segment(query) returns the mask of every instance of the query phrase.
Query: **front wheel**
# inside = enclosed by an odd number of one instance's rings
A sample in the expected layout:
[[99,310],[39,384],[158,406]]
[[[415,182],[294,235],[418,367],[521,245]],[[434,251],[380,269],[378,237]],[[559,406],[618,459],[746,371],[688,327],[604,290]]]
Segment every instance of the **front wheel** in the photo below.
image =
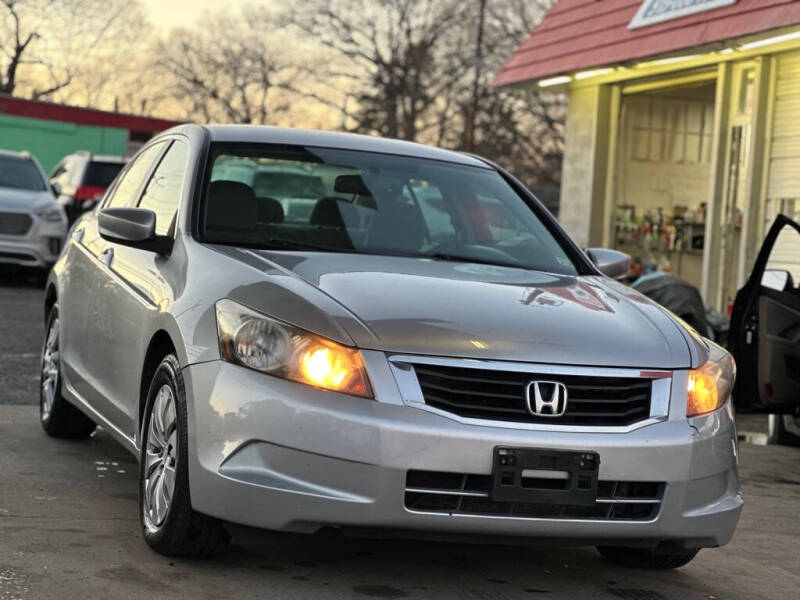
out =
[[615,564],[626,567],[663,570],[678,568],[688,564],[698,553],[700,549],[687,549],[682,551],[660,552],[656,549],[622,547],[618,546],[597,546],[598,550],[603,557]]
[[189,487],[187,419],[184,383],[177,358],[171,354],[164,358],[155,372],[148,391],[146,411],[142,427],[141,446],[140,497],[139,505],[143,535],[147,543],[156,551],[167,556],[211,556],[220,554],[225,550],[230,538],[221,521],[192,510]]
[[57,304],[52,307],[47,319],[46,332],[41,355],[40,386],[40,424],[47,434],[54,437],[78,439],[87,437],[95,430],[96,424],[62,396],[62,384],[60,354],[60,329],[59,308]]

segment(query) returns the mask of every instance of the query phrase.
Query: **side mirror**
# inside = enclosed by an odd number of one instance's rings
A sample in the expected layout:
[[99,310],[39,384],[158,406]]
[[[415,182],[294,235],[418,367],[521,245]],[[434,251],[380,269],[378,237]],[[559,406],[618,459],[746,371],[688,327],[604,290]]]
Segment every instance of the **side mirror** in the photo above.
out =
[[62,192],[62,188],[60,184],[56,182],[53,182],[50,184],[51,190],[56,197],[60,196]]
[[614,250],[601,248],[591,248],[587,250],[588,256],[601,272],[610,278],[619,280],[627,276],[629,269],[631,258],[628,254]]
[[151,210],[140,208],[118,207],[109,207],[101,210],[98,217],[98,224],[100,236],[107,241],[142,249],[162,254],[168,254],[172,247],[172,239],[167,236],[160,236],[155,234],[156,214]]

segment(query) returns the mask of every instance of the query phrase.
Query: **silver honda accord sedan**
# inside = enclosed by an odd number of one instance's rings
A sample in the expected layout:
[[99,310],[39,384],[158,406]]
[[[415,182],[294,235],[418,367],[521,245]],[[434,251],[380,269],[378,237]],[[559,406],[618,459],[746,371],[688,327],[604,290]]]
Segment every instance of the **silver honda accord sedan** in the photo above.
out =
[[730,540],[742,509],[731,393],[736,368],[730,355],[657,305],[614,280],[627,270],[627,256],[610,250],[580,250],[536,199],[511,174],[480,158],[411,143],[353,135],[262,127],[183,125],[152,139],[116,179],[101,205],[78,220],[46,285],[46,338],[42,355],[41,423],[48,435],[86,437],[99,425],[140,459],[140,519],[146,543],[165,555],[210,555],[226,548],[229,523],[305,534],[329,527],[348,533],[593,545],[615,563],[670,569],[689,562],[700,548],[721,546]]

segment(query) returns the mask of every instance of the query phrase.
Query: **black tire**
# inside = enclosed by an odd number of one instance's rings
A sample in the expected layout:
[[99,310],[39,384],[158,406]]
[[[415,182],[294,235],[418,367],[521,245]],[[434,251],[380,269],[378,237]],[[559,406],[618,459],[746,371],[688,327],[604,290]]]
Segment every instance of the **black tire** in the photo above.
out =
[[[60,438],[80,439],[88,437],[96,428],[95,423],[62,396],[62,382],[60,361],[58,354],[60,348],[59,307],[55,304],[48,315],[41,355],[40,371],[39,402],[41,426],[48,435]],[[55,335],[55,348],[52,347],[52,335]],[[48,398],[48,392],[51,388],[53,397]],[[51,354],[55,349],[56,357]]]
[[599,553],[608,560],[618,565],[632,568],[665,570],[679,568],[689,563],[698,553],[700,549],[687,549],[682,551],[660,552],[656,549],[622,547],[618,546],[597,546]]
[[52,265],[48,263],[48,265],[40,269],[36,273],[36,282],[37,286],[43,288],[46,286]]
[[787,430],[784,419],[791,418],[798,419],[798,417],[793,417],[789,415],[783,415],[769,414],[769,420],[767,444],[774,445],[800,446],[800,437]]
[[[198,513],[192,509],[189,487],[187,417],[184,383],[178,361],[173,353],[163,359],[156,370],[148,390],[146,408],[141,429],[141,461],[139,495],[139,512],[143,535],[147,544],[157,552],[167,556],[206,557],[219,555],[225,551],[230,540],[230,536],[220,520]],[[174,422],[164,424],[166,448],[162,450],[160,463],[147,464],[156,455],[157,443],[152,444],[150,429],[158,396],[164,387],[168,387],[174,409]],[[173,490],[168,500],[165,514],[159,515],[155,511],[153,502],[148,501],[147,483],[158,480],[158,471],[171,466],[174,480]]]

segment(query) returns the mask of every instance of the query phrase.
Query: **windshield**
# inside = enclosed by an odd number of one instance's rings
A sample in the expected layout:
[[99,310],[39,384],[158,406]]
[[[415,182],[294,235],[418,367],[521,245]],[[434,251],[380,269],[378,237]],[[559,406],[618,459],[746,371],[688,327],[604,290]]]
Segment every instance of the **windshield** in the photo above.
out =
[[202,241],[268,249],[324,251],[408,256],[512,266],[573,275],[578,273],[574,262],[530,207],[494,169],[416,158],[336,149],[265,147],[216,147],[212,152],[211,170],[201,211],[200,230]]
[[0,187],[37,191],[42,191],[46,189],[45,181],[36,165],[31,159],[14,157],[0,156]]

